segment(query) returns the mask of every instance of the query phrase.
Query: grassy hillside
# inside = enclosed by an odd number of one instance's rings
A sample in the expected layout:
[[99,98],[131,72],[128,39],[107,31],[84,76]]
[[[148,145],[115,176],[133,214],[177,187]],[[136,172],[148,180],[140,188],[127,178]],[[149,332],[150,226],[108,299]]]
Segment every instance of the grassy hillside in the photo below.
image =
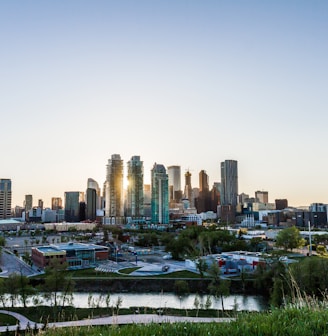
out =
[[136,325],[93,327],[85,327],[65,328],[53,330],[46,330],[43,335],[46,336],[64,336],[68,335],[73,336],[129,336],[133,335],[148,336],[172,335],[176,336],[183,335],[195,336],[203,335],[212,336],[216,335],[221,336],[259,335],[263,336],[268,335],[287,335],[291,336],[328,335],[328,311],[323,308],[310,308],[298,308],[275,309],[268,313],[248,314],[243,314],[239,316],[236,322],[224,323],[185,323]]

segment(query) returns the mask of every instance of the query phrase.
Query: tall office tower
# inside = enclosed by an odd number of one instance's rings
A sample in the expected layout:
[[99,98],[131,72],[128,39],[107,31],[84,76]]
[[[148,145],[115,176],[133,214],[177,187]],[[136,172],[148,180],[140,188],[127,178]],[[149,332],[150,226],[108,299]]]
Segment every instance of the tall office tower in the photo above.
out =
[[62,199],[59,197],[52,197],[51,200],[51,209],[54,210],[61,210],[63,208],[62,203]]
[[93,221],[96,219],[97,203],[97,193],[96,189],[92,188],[87,188],[86,191],[86,210],[85,208],[86,215],[86,219]]
[[233,160],[226,160],[223,162],[221,162],[221,205],[230,205],[235,206],[237,205],[238,189],[238,176],[237,161]]
[[288,200],[286,199],[276,199],[275,202],[275,206],[276,210],[282,210],[288,208]]
[[145,184],[144,187],[144,216],[150,218],[151,216],[151,185],[149,184]]
[[133,156],[127,164],[127,177],[128,181],[127,196],[127,216],[134,218],[140,218],[144,216],[144,192],[143,188],[144,188],[143,182],[144,176],[143,161],[140,160],[140,156]]
[[93,179],[92,178],[88,178],[87,183],[87,188],[94,189],[96,192],[96,209],[101,209],[101,190],[98,183]]
[[164,165],[155,163],[151,172],[151,219],[153,224],[169,224],[169,205],[168,182],[168,176],[165,169]]
[[81,207],[83,208],[84,207],[80,205],[85,202],[84,201],[84,192],[73,191],[69,192],[65,192],[64,194],[65,198],[65,221],[70,222],[77,222],[83,219],[84,215],[84,214],[80,213]]
[[38,202],[38,206],[42,211],[43,209],[44,203],[42,199],[39,199]]
[[26,213],[33,208],[33,196],[31,195],[25,195],[25,199],[24,204],[25,211]]
[[209,191],[209,178],[207,174],[204,170],[201,170],[199,174],[199,190],[200,192]]
[[12,199],[11,180],[9,179],[0,179],[0,219],[6,219],[11,217],[11,205]]
[[124,209],[123,186],[123,162],[119,154],[113,154],[109,160],[107,165],[106,186],[105,216],[113,219],[110,223],[120,223],[120,222],[124,215]]
[[190,207],[193,207],[194,205],[193,195],[191,181],[191,174],[188,169],[188,171],[185,174],[185,183],[184,194],[184,198],[189,200],[189,203]]
[[242,204],[248,201],[249,199],[249,195],[244,193],[240,193],[242,194],[239,194],[238,199],[238,203],[241,204]]
[[172,202],[176,202],[176,203],[180,202],[182,197],[181,184],[181,170],[180,166],[174,165],[168,167],[168,171],[169,191],[169,201]]
[[199,194],[195,201],[196,208],[198,213],[209,211],[211,210],[211,196],[209,190],[209,179],[207,173],[203,170],[201,170],[199,174]]
[[264,203],[268,203],[268,192],[266,191],[256,191],[255,194],[255,198],[259,201],[257,202]]

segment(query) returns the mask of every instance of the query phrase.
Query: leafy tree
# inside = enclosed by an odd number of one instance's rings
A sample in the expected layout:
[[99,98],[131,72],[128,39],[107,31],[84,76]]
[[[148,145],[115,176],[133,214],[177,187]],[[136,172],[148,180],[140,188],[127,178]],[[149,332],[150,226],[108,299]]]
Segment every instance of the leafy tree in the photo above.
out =
[[71,300],[74,287],[74,283],[70,276],[69,278],[65,271],[67,267],[67,263],[60,263],[59,259],[55,259],[49,266],[45,268],[45,280],[43,288],[45,298],[51,301],[51,303],[53,306],[54,320],[56,320],[57,313],[60,302],[63,308],[67,302],[68,304]]
[[328,287],[328,259],[320,257],[312,257],[310,258],[305,258],[301,261],[290,266],[290,271],[292,278],[296,285],[298,290],[302,293],[318,297],[321,297],[325,294]]
[[22,274],[22,272],[18,275],[13,275],[18,278],[14,280],[18,285],[19,286],[18,291],[21,301],[25,309],[27,307],[27,303],[29,298],[35,294],[35,290],[33,286],[30,285],[29,280],[27,277]]
[[13,273],[9,275],[9,276],[6,280],[6,284],[5,282],[6,287],[6,291],[9,295],[9,299],[11,303],[11,307],[14,307],[18,298],[19,294],[19,285],[18,278],[17,274]]
[[190,290],[188,282],[184,280],[176,280],[174,284],[174,292],[179,295],[184,295],[188,293],[189,293]]
[[216,298],[220,298],[221,300],[222,310],[224,313],[224,297],[228,296],[230,292],[230,281],[221,279],[220,273],[221,273],[219,265],[215,262],[214,261],[210,267],[209,266],[208,273],[211,279],[211,282],[209,286],[210,293]]
[[299,248],[305,245],[305,239],[302,238],[298,229],[294,226],[283,229],[277,234],[276,241],[276,246],[279,247],[283,247],[286,252],[289,248],[291,251],[295,248]]
[[5,237],[1,236],[0,237],[0,247],[4,247],[6,243],[6,241]]
[[5,282],[4,278],[0,278],[0,301],[2,305],[3,308],[7,307],[6,306],[7,301],[6,292],[7,294]]
[[194,262],[196,263],[196,267],[199,272],[201,277],[203,277],[205,272],[208,270],[208,265],[204,259],[203,258],[199,258]]

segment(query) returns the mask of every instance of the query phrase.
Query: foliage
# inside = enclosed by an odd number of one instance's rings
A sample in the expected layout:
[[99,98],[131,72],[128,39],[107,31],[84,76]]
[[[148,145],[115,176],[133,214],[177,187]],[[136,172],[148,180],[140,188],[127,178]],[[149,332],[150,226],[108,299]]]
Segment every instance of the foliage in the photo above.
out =
[[294,308],[288,308],[284,309],[274,309],[270,312],[246,314],[241,315],[236,321],[225,323],[196,323],[192,322],[168,323],[133,324],[122,326],[115,325],[111,326],[102,326],[48,329],[43,332],[43,336],[64,336],[68,335],[75,336],[97,336],[101,335],[106,336],[121,336],[140,335],[145,336],[160,335],[173,335],[180,336],[184,335],[195,336],[201,335],[222,336],[257,335],[284,335],[295,336],[324,335],[328,335],[328,327],[327,323],[328,317],[328,311],[324,309],[318,309],[314,310],[307,308],[298,309]]
[[42,289],[44,293],[45,298],[49,300],[53,307],[53,312],[54,316],[57,316],[58,305],[64,308],[65,304],[70,304],[72,299],[72,295],[74,287],[74,282],[71,277],[66,274],[67,263],[60,264],[59,259],[54,259],[50,266],[46,267],[45,272],[45,279],[44,284]]
[[290,266],[290,273],[293,280],[297,286],[300,292],[309,295],[313,295],[317,297],[321,298],[326,291],[328,287],[328,259],[320,257],[308,257],[303,260]]
[[277,234],[276,241],[276,246],[278,247],[282,247],[287,251],[289,248],[291,251],[295,248],[299,248],[305,245],[305,239],[302,238],[299,231],[295,226],[291,226],[282,230]]
[[6,243],[6,241],[5,237],[1,236],[0,237],[0,247],[4,247]]
[[157,246],[159,242],[157,234],[155,232],[147,233],[148,232],[141,234],[138,235],[138,240],[137,245],[145,247]]
[[183,295],[188,294],[190,290],[188,282],[184,280],[176,280],[174,284],[174,292],[178,295]]
[[211,282],[209,286],[209,290],[212,295],[216,298],[220,298],[221,300],[222,310],[224,311],[225,310],[224,305],[224,300],[223,302],[224,297],[228,296],[230,292],[230,281],[228,280],[223,280],[221,277],[220,272],[221,274],[220,268],[217,263],[213,262],[211,266],[210,266],[208,270],[208,274],[211,279]]

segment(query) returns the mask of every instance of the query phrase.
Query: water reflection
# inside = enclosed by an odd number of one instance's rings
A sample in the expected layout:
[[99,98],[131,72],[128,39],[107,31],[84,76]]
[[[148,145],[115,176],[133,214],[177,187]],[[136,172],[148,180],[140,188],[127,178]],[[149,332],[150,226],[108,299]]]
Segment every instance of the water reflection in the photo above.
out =
[[[119,297],[122,298],[122,308],[137,307],[146,307],[161,308],[165,307],[169,308],[190,309],[195,308],[195,302],[196,294],[191,294],[187,296],[179,296],[172,293],[144,293],[140,294],[134,293],[123,293],[119,294],[110,294],[110,305],[114,305]],[[266,300],[260,296],[230,295],[224,299],[224,309],[235,309],[239,311],[243,310],[254,311],[259,311],[267,309],[268,307]],[[74,293],[73,303],[76,308],[85,308],[89,307],[88,300],[90,294],[86,293]],[[99,302],[101,306],[106,307],[105,296],[103,296],[103,300],[101,300],[101,294],[97,293],[92,293],[93,302]],[[215,309],[222,309],[221,300],[211,297],[211,304],[210,308]],[[200,307],[205,307],[207,296],[198,295]]]

